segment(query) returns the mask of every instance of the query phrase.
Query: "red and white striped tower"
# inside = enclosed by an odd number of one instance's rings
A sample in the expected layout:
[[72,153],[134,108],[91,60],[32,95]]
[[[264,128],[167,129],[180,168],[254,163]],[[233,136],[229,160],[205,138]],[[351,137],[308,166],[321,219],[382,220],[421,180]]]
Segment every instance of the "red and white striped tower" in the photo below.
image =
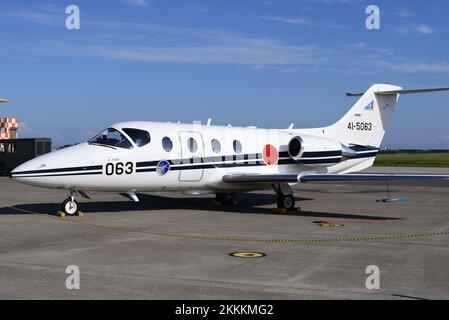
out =
[[[19,123],[17,119],[13,118],[0,118],[0,140],[10,139],[14,139],[18,138],[17,132]],[[0,99],[0,103],[9,102],[9,100],[5,99]]]

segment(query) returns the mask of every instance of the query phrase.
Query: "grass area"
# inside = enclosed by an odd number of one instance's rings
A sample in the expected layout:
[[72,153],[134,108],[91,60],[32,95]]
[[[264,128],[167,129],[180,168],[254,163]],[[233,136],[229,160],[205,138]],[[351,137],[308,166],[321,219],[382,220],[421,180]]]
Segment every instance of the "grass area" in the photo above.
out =
[[381,166],[404,167],[449,167],[449,153],[399,153],[395,154],[379,154],[376,158],[374,166]]

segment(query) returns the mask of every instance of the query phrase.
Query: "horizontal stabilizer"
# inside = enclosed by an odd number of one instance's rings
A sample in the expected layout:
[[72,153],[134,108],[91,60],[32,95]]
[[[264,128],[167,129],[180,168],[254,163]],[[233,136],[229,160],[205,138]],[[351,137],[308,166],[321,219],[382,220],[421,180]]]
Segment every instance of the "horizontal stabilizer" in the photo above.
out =
[[[404,89],[400,90],[384,91],[380,91],[374,92],[375,94],[380,95],[388,95],[405,94],[426,93],[432,92],[449,91],[449,87],[444,87],[446,88],[438,88],[418,89],[408,89],[410,90]],[[362,96],[365,94],[363,93],[346,93],[346,96],[351,97]]]

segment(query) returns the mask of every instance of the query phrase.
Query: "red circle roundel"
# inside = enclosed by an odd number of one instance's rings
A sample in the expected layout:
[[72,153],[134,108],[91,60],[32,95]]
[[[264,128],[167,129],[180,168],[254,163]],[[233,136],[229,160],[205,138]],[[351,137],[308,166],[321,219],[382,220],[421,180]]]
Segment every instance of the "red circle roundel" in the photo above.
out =
[[277,163],[279,156],[277,149],[272,145],[271,144],[267,144],[264,148],[263,151],[263,155],[264,161],[266,165],[274,165]]

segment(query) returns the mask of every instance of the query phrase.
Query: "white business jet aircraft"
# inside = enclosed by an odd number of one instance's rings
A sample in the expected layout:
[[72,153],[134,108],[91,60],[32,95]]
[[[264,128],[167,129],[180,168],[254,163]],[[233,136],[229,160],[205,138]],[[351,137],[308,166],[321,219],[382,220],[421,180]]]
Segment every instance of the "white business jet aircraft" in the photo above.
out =
[[350,96],[361,96],[357,103],[336,123],[327,127],[311,129],[294,129],[292,124],[288,129],[261,129],[254,127],[217,126],[196,124],[164,123],[137,121],[114,124],[87,142],[43,155],[21,165],[11,172],[11,177],[20,182],[41,187],[69,190],[70,195],[62,204],[62,210],[69,215],[75,214],[79,208],[75,198],[77,193],[88,199],[87,191],[107,191],[125,193],[135,201],[139,201],[136,192],[174,191],[190,194],[215,193],[220,202],[232,201],[234,192],[273,189],[278,197],[277,206],[290,210],[296,206],[291,186],[299,183],[324,181],[407,180],[413,179],[438,180],[449,180],[449,176],[437,175],[416,175],[350,174],[372,166],[378,151],[391,115],[401,94],[441,91],[449,91],[449,88],[406,90],[389,84],[376,84],[363,94],[346,94]]

